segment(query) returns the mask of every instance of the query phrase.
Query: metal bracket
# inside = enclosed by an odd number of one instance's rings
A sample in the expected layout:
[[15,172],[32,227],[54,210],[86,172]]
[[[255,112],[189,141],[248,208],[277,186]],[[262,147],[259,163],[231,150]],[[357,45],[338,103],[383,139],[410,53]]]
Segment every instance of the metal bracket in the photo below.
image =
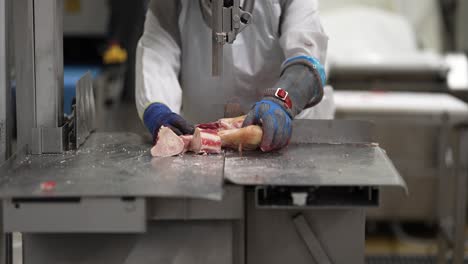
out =
[[212,0],[210,8],[206,1],[201,1],[201,6],[205,16],[211,19],[210,23],[212,30],[212,76],[218,76],[222,72],[223,56],[223,46],[227,43],[232,44],[236,38],[237,35],[248,25],[252,22],[252,15],[254,3],[254,0],[246,0],[242,9],[240,6],[240,0],[233,0],[231,6],[226,6],[224,0]]
[[299,214],[293,218],[293,222],[296,229],[298,233],[305,243],[309,251],[314,259],[315,259],[316,263],[325,264],[332,264],[331,260],[321,245],[319,241],[315,235],[310,228],[305,218],[302,214]]
[[34,139],[31,144],[31,154],[43,154],[60,153],[68,149],[67,141],[68,124],[63,125],[65,126],[54,128],[32,128],[32,135]]

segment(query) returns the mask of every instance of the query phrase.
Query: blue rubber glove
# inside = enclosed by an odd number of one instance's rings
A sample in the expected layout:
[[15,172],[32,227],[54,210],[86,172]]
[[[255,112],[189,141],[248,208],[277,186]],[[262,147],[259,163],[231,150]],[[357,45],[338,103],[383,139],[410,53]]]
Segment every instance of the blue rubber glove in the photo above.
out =
[[143,117],[144,122],[146,126],[153,135],[153,141],[155,141],[160,128],[163,126],[167,127],[174,131],[178,135],[193,134],[194,130],[194,126],[186,121],[186,120],[179,115],[173,112],[165,105],[161,103],[152,103],[145,111]]
[[288,145],[289,142],[292,135],[292,118],[288,112],[278,103],[273,99],[264,99],[261,101],[256,103],[248,114],[243,124],[243,127],[251,125],[261,125],[263,130],[263,135],[260,147],[261,151],[267,152],[280,149]]

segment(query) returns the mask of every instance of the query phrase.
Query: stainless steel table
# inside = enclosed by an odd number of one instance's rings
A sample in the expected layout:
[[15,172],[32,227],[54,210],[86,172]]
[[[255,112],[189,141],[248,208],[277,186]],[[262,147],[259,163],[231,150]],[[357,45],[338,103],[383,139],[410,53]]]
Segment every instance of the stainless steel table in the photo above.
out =
[[188,154],[179,157],[151,158],[148,150],[150,146],[138,136],[126,133],[94,133],[79,150],[55,155],[16,155],[1,167],[0,196],[3,200],[4,226],[5,232],[23,232],[24,263],[259,263],[358,263],[364,263],[364,240],[365,208],[378,206],[380,187],[406,188],[405,184],[382,149],[372,141],[369,123],[345,121],[309,121],[296,121],[291,145],[277,153],[231,152],[215,156],[201,156]]

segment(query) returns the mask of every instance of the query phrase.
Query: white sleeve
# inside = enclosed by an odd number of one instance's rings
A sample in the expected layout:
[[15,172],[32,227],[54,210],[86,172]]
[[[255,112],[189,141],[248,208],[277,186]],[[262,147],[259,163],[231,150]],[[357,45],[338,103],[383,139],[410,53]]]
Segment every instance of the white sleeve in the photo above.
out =
[[280,42],[286,58],[304,55],[307,56],[311,56],[319,60],[322,65],[325,65],[328,39],[321,25],[318,12],[318,0],[284,0],[282,7],[282,20],[280,28]]
[[[153,0],[147,13],[144,28],[144,32],[137,45],[136,58],[136,76],[135,91],[136,105],[140,118],[142,118],[145,110],[152,103],[157,102],[166,104],[172,111],[179,113],[181,108],[182,98],[182,90],[178,79],[180,68],[180,62],[181,50],[178,43],[179,39],[177,23],[178,16],[166,15],[168,10],[155,11],[155,8],[159,8],[158,4]],[[170,2],[177,2],[171,0]]]

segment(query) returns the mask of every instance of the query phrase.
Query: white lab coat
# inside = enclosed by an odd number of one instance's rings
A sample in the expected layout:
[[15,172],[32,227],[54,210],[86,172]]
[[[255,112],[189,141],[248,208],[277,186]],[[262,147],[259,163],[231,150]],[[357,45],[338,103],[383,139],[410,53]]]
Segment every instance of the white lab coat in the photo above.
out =
[[152,0],[146,19],[144,33],[138,44],[137,51],[136,80],[136,105],[141,118],[147,105],[156,102],[164,103],[176,113],[181,113],[188,120],[195,123],[212,121],[223,116],[225,102],[239,102],[246,113],[253,103],[260,99],[265,89],[273,87],[279,78],[281,65],[286,58],[302,55],[312,56],[325,64],[328,37],[327,39],[319,19],[317,0],[257,0],[253,12],[253,23],[237,36],[233,45],[226,44],[224,50],[224,68],[223,75],[219,77],[211,77],[211,28],[204,22],[198,0]]

